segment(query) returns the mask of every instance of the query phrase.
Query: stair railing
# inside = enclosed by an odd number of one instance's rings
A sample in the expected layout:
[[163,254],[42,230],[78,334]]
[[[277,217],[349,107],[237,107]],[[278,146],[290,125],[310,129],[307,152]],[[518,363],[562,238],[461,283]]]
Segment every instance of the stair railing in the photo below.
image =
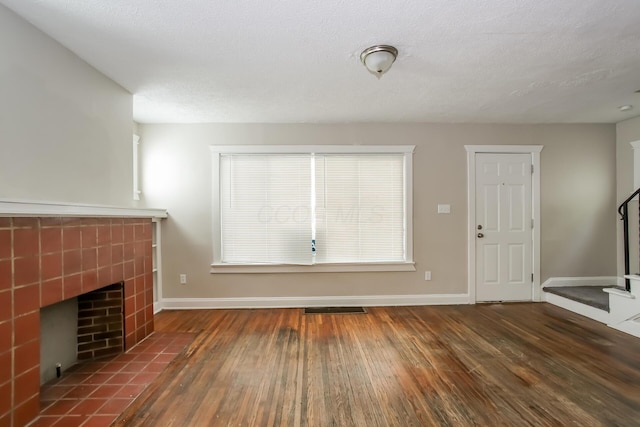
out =
[[[620,219],[623,221],[623,233],[624,255],[624,267],[625,269],[624,274],[629,276],[630,272],[629,245],[629,228],[628,209],[628,205],[634,198],[640,194],[640,188],[639,188],[630,196],[619,206],[618,211],[621,217]],[[625,288],[628,293],[630,290],[630,280],[625,278]]]

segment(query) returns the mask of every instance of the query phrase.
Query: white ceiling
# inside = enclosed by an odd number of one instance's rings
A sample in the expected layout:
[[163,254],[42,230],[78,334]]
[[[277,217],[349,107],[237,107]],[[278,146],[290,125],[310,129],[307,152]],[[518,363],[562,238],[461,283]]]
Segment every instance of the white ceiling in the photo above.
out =
[[[134,119],[140,122],[412,122],[481,122],[506,123],[617,122],[640,114],[640,47],[640,2],[633,0],[261,0],[0,0],[4,4],[134,94]],[[359,62],[360,51],[374,44],[392,44],[400,50],[398,59],[389,72],[378,81]],[[636,104],[632,112],[621,113],[617,107],[626,104]]]

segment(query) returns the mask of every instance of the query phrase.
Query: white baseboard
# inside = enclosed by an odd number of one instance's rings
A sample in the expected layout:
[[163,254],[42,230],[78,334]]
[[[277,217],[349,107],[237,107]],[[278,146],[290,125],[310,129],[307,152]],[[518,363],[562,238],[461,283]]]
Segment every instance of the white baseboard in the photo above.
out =
[[581,315],[605,324],[608,324],[609,320],[609,313],[605,311],[556,295],[551,293],[543,292],[544,300],[551,304]]
[[226,298],[162,298],[161,303],[161,309],[167,310],[184,309],[232,309],[255,308],[293,308],[329,306],[333,307],[348,306],[409,306],[470,304],[470,298],[468,294],[437,294],[433,295],[383,295],[361,296],[332,296],[310,297],[262,297]]
[[607,325],[615,329],[626,333],[636,337],[640,338],[640,322],[634,321],[628,321],[615,325]]
[[580,286],[614,286],[619,283],[619,278],[616,276],[597,276],[593,277],[553,277],[548,279],[542,284],[542,288],[547,287],[557,287]]
[[162,303],[163,302],[158,301],[153,303],[153,310],[154,314],[156,314],[163,310]]

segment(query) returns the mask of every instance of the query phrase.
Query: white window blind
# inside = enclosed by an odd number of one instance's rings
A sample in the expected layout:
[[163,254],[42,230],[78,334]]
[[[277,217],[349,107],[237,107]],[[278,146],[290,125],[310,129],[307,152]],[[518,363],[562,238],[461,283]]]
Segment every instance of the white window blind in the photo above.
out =
[[[212,147],[214,154],[214,235],[214,265],[315,265],[395,263],[411,263],[410,230],[410,189],[411,163],[410,158],[413,147],[374,147],[321,146],[313,148],[278,146],[244,146],[236,153],[236,146]],[[322,153],[317,148],[329,149]],[[311,249],[315,241],[315,252]]]
[[316,191],[316,263],[363,262],[405,262],[404,241],[405,228],[404,223],[405,212],[404,189],[404,156],[400,154],[391,154],[377,155],[332,155],[318,156],[315,161]]
[[220,160],[220,208],[222,243],[222,262],[238,263],[311,264],[311,169],[309,156],[291,155],[223,155]]

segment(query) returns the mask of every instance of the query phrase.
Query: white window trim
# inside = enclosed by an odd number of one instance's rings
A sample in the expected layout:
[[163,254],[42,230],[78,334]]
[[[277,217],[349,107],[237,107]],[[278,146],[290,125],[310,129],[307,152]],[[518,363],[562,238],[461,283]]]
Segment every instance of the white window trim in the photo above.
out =
[[640,187],[640,140],[630,142],[633,152],[633,188],[629,191],[633,191]]
[[210,273],[309,273],[332,272],[383,272],[406,271],[416,271],[415,262],[395,263],[354,263],[326,264],[302,265],[266,265],[252,264],[254,265],[238,264],[212,264]]
[[[210,147],[212,155],[212,216],[213,258],[210,273],[289,273],[312,272],[369,272],[392,271],[416,271],[413,259],[413,171],[412,164],[415,145],[382,146],[374,145],[272,145],[222,145]],[[226,154],[378,154],[393,153],[404,154],[405,178],[405,199],[406,219],[405,248],[406,258],[412,261],[392,263],[353,263],[301,265],[290,265],[230,264],[221,262],[221,222],[219,205],[220,195],[220,156]]]
[[139,145],[140,137],[134,133],[133,138],[133,173],[133,200],[140,200],[141,191],[139,185]]

